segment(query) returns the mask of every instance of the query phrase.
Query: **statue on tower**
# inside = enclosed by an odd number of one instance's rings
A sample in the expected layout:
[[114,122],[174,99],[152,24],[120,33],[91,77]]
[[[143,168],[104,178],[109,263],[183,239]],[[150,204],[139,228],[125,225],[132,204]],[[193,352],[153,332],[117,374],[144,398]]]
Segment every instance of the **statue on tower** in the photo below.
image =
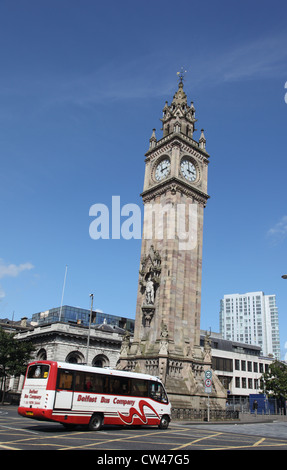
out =
[[156,292],[158,288],[160,283],[161,265],[161,258],[158,251],[155,250],[153,245],[151,245],[148,255],[142,257],[141,261],[140,280],[139,278],[140,291],[142,296],[141,309],[143,317],[143,323],[145,327],[150,327],[152,320],[156,310],[155,303]]
[[152,280],[151,275],[149,275],[146,285],[146,291],[145,289],[146,299],[146,303],[149,305],[154,304],[154,284]]

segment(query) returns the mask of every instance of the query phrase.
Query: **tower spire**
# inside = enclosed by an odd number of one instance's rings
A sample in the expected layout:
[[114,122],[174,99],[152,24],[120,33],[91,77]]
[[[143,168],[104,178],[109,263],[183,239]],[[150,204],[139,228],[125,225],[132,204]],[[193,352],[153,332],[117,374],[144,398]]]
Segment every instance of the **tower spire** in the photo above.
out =
[[179,80],[179,87],[181,83],[182,85],[183,87],[183,82],[185,73],[187,73],[186,69],[185,71],[183,67],[180,68],[182,69],[178,72],[177,73]]
[[190,107],[187,103],[187,96],[183,89],[183,84],[184,78],[186,71],[182,66],[181,71],[177,72],[179,80],[178,89],[175,93],[172,101],[170,107],[166,101],[163,111],[163,116],[161,120],[163,124],[163,137],[170,136],[175,132],[183,134],[188,137],[193,138],[193,133],[195,130],[195,109],[192,102]]

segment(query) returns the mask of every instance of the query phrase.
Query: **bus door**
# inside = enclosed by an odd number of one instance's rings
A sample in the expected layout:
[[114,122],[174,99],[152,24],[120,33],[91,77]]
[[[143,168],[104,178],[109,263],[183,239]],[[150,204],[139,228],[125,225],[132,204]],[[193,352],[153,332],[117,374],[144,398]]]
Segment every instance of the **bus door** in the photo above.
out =
[[73,396],[74,392],[73,391],[73,375],[74,377],[73,371],[69,370],[62,369],[58,369],[57,383],[55,401],[54,408],[59,409],[65,409],[69,410],[72,408]]

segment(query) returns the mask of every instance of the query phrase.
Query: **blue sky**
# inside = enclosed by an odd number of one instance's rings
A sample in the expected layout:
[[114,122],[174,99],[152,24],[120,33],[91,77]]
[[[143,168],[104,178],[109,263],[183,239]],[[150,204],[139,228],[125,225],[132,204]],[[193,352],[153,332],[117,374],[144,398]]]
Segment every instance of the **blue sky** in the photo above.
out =
[[0,0],[0,152],[1,166],[0,205],[1,210],[0,251],[0,316],[17,319],[60,305],[65,269],[68,264],[64,303],[85,308],[90,306],[90,293],[94,292],[94,306],[108,313],[134,318],[136,299],[141,240],[94,240],[89,237],[90,207],[100,202],[111,208],[112,196],[120,196],[122,205],[129,203],[141,205],[144,171],[144,157],[153,128],[157,129],[157,139],[161,137],[161,115],[166,100],[170,103],[177,88],[177,72],[183,66],[187,71],[184,86],[189,101],[194,101],[198,123],[195,138],[199,138],[200,129],[204,128],[210,157],[208,190],[211,197],[205,210],[203,264],[201,328],[219,331],[219,303],[224,294],[261,290],[268,294],[276,294],[278,304],[282,355],[287,341],[287,282],[280,278],[287,270],[286,142],[287,138],[287,104],[285,100],[287,76],[287,2],[258,0],[196,2],[183,0],[180,4],[169,0],[122,1],[70,0]]

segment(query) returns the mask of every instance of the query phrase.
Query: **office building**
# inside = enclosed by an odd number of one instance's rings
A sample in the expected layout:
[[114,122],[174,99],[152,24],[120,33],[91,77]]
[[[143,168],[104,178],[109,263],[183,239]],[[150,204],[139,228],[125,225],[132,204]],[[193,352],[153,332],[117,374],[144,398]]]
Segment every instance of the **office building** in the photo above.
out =
[[[72,306],[62,305],[64,306],[54,308],[33,314],[31,320],[29,320],[33,326],[39,326],[50,323],[61,322],[77,325],[88,326],[90,317],[90,310]],[[100,311],[92,311],[92,317],[91,322],[92,326],[100,325],[105,322],[110,325],[125,329],[131,333],[134,331],[134,320],[129,318],[104,313]]]
[[258,292],[251,292],[243,294],[235,294],[225,295],[221,301],[220,310],[220,332],[224,339],[260,346],[262,356],[273,355],[274,358],[280,360],[280,344],[279,333],[278,310],[276,304],[276,295],[266,295],[261,291]]

